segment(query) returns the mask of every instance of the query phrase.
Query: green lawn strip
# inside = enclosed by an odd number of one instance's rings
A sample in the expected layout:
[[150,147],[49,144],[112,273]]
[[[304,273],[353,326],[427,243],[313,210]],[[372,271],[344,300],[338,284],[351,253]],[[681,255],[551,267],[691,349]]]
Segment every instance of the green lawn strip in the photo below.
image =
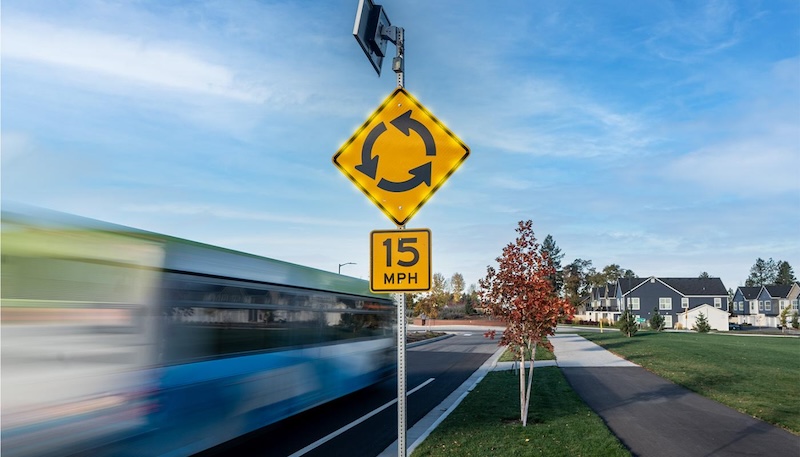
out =
[[800,396],[797,391],[800,378],[800,338],[744,337],[716,334],[639,332],[632,339],[617,333],[581,333],[584,337],[666,379],[745,413],[782,427],[796,434],[800,434]]
[[[554,354],[546,349],[541,345],[537,345],[536,352],[536,361],[547,360],[555,360],[556,358]],[[512,362],[518,360],[511,351],[507,349],[503,354],[498,361],[501,362]],[[530,352],[526,350],[526,361],[530,361]]]
[[534,370],[533,390],[527,426],[523,427],[519,419],[519,378],[511,372],[490,372],[463,401],[430,435],[413,453],[413,457],[432,456],[529,456],[533,455],[556,456],[631,456],[627,450],[607,428],[600,418],[589,409],[573,391],[557,367],[539,367]]

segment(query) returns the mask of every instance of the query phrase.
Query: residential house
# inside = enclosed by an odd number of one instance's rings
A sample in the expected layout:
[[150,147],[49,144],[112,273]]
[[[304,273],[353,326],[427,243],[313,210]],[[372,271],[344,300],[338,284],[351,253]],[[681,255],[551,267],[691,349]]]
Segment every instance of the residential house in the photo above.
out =
[[791,302],[789,295],[793,287],[788,285],[763,285],[757,298],[758,302],[758,314],[755,325],[769,327],[777,327],[779,324],[779,316],[782,309],[790,307]]
[[734,294],[731,306],[731,310],[738,324],[744,324],[757,325],[758,312],[758,296],[761,291],[761,286],[753,287],[739,286]]
[[609,283],[604,286],[591,288],[591,300],[586,312],[589,319],[598,322],[604,320],[608,323],[612,323],[618,321],[621,314],[616,295],[616,283]]
[[795,313],[800,313],[800,282],[796,282],[792,284],[788,297],[790,301],[790,306],[793,308],[789,315],[793,315]]
[[575,308],[574,320],[590,320],[587,312],[591,305],[591,295],[585,295],[580,297],[580,301],[578,303]]
[[[665,328],[692,328],[694,322],[688,322],[688,313],[684,314],[684,322],[680,322],[678,318],[680,313],[703,305],[707,305],[728,313],[728,294],[720,278],[660,278],[653,276],[647,278],[620,278],[617,282],[616,293],[617,301],[623,309],[627,306],[637,318],[649,319],[654,311],[664,316],[665,322]],[[727,331],[727,326],[719,330]]]
[[729,331],[729,317],[727,312],[719,308],[716,308],[708,304],[704,304],[685,310],[677,315],[677,322],[682,324],[683,327],[694,328],[701,313],[705,317],[709,325],[712,330],[725,331]]

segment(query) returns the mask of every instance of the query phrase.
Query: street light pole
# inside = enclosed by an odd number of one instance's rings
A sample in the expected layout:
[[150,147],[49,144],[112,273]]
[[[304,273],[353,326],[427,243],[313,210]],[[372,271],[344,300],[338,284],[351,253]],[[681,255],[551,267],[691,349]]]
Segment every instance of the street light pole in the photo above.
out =
[[354,265],[357,263],[353,262],[345,262],[347,263],[342,263],[338,265],[338,273],[341,274],[341,267],[347,265]]

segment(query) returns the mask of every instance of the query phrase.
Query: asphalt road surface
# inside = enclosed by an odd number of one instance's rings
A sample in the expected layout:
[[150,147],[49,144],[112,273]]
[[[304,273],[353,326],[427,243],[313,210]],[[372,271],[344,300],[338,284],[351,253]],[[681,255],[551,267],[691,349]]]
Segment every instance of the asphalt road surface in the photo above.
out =
[[[300,414],[211,449],[198,455],[205,457],[226,455],[249,456],[298,456],[317,457],[326,456],[375,457],[397,439],[397,379],[392,379]],[[461,332],[453,337],[407,349],[407,385],[408,394],[407,428],[411,427],[459,386],[497,350],[497,341],[484,338],[482,332]]]

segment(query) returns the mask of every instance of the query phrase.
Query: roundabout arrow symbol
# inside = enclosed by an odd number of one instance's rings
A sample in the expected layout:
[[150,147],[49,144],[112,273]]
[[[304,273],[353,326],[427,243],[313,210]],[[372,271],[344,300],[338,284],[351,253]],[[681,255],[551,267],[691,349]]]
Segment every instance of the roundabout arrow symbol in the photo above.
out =
[[[362,146],[361,155],[361,163],[354,168],[371,179],[376,179],[379,156],[372,156],[372,150],[376,141],[388,129],[383,121],[371,128]],[[413,176],[406,181],[396,182],[381,178],[376,187],[389,192],[402,193],[413,189],[422,184],[431,185],[431,178],[432,162],[428,162],[408,171]],[[408,110],[390,122],[396,128],[406,136],[410,136],[411,129],[416,131],[422,139],[425,147],[426,156],[436,156],[436,146],[433,136],[427,128],[420,122],[411,117],[412,110]]]
[[407,136],[410,136],[410,130],[415,130],[421,137],[425,146],[427,156],[436,156],[436,147],[434,139],[429,130],[420,122],[412,118],[411,117],[412,110],[408,110],[390,122],[390,123]]
[[355,169],[372,179],[376,178],[379,156],[372,157],[371,155],[374,144],[378,137],[388,129],[382,121],[372,129],[365,140],[362,149],[362,163],[355,166]]
[[390,181],[384,178],[380,179],[377,187],[386,191],[399,193],[411,190],[423,183],[431,187],[431,162],[428,162],[420,166],[410,170],[409,173],[414,176],[407,181],[398,182]]

